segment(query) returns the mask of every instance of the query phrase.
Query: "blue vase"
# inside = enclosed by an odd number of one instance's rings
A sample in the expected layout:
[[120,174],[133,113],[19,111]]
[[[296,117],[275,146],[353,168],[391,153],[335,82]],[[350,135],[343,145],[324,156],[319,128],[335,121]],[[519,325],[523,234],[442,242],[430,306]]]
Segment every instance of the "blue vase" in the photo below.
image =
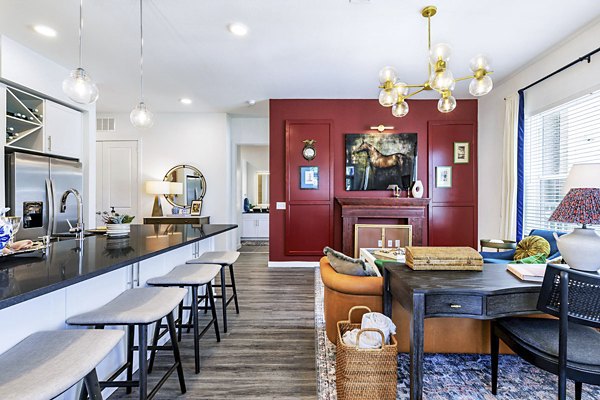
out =
[[243,207],[245,212],[249,212],[250,208],[250,203],[248,198],[244,198]]
[[4,249],[8,243],[9,243],[12,236],[12,224],[11,222],[7,222],[2,218],[0,218],[0,249]]

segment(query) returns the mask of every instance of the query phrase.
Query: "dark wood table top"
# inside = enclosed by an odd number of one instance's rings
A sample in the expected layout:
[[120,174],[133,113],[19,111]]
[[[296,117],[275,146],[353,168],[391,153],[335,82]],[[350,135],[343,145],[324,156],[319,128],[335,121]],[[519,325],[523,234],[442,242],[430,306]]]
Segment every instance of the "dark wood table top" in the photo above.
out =
[[411,269],[403,263],[386,263],[385,268],[390,276],[390,280],[394,280],[396,284],[413,293],[458,293],[487,294],[497,294],[517,290],[523,292],[529,288],[534,292],[540,290],[541,283],[521,280],[508,271],[505,264],[484,264],[483,271],[416,271]]

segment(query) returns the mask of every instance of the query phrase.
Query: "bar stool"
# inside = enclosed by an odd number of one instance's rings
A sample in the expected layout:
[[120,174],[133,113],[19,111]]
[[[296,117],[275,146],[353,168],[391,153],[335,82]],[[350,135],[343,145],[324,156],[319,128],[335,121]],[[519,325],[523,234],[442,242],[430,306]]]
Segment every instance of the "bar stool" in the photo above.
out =
[[123,336],[123,331],[62,330],[64,331],[43,331],[32,334],[7,351],[0,355],[0,399],[7,400],[42,400],[51,399],[63,393],[83,379],[92,400],[101,400],[102,396],[96,372],[96,367],[120,341]]
[[[223,317],[223,326],[224,332],[227,332],[227,307],[231,302],[233,300],[235,304],[236,313],[239,314],[239,308],[233,266],[239,257],[240,253],[236,251],[214,251],[212,252],[205,252],[198,258],[185,262],[188,264],[216,264],[221,266],[220,273],[220,278],[221,294],[213,297],[222,299]],[[225,277],[225,267],[229,266],[231,284],[226,286]],[[226,293],[226,287],[232,288],[233,294],[228,300]]]
[[[108,303],[95,310],[71,317],[66,322],[71,325],[77,325],[94,326],[98,329],[102,329],[107,325],[128,325],[127,352],[127,362],[105,381],[100,382],[100,387],[127,387],[127,393],[131,392],[131,387],[138,386],[140,400],[152,399],[176,368],[177,370],[181,392],[185,393],[186,389],[173,315],[173,311],[188,293],[185,289],[175,288],[144,287],[127,290]],[[172,346],[150,347],[163,350],[169,349],[173,351],[175,362],[148,395],[147,356],[148,345],[147,341],[148,325],[155,323],[159,324],[166,316]],[[132,377],[133,371],[133,353],[136,349],[138,351],[139,359],[139,379],[135,382]],[[134,346],[134,326],[138,326],[139,342],[138,346]],[[126,381],[114,381],[124,370],[127,370]],[[80,398],[85,398],[86,393],[83,389]]]
[[[183,326],[189,328],[190,324],[182,324],[181,310],[185,309],[191,311],[194,337],[195,373],[199,373],[200,369],[199,341],[214,323],[215,334],[218,342],[220,341],[215,303],[212,291],[212,286],[211,282],[218,274],[221,267],[218,265],[210,264],[198,265],[185,264],[176,267],[165,275],[149,279],[146,283],[151,286],[168,286],[191,287],[192,295],[192,304],[189,306],[182,306],[180,302],[180,323],[179,327],[180,333]],[[209,297],[212,314],[212,318],[200,333],[199,331],[198,298],[198,290],[200,286],[205,286],[205,290]],[[160,332],[161,325],[156,323],[153,342],[153,347],[155,347],[161,335]],[[152,349],[149,367],[150,373],[153,366],[156,351]]]

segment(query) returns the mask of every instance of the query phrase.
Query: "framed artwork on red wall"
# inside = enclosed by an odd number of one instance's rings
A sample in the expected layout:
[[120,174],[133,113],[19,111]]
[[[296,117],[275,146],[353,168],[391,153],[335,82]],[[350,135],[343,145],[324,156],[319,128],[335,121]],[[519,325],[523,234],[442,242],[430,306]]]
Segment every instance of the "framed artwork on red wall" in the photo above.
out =
[[317,190],[319,187],[319,166],[300,166],[300,189],[307,190]]

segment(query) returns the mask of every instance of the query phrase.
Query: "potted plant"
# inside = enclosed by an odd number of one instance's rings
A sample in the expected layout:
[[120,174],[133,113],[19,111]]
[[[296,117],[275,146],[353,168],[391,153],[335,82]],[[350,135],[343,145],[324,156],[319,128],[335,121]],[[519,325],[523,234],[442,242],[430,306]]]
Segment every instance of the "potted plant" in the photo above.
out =
[[101,216],[106,225],[107,229],[107,235],[110,237],[127,236],[130,231],[130,223],[134,220],[135,216],[130,216],[126,214],[121,215],[115,212],[107,213],[109,212],[104,211]]

